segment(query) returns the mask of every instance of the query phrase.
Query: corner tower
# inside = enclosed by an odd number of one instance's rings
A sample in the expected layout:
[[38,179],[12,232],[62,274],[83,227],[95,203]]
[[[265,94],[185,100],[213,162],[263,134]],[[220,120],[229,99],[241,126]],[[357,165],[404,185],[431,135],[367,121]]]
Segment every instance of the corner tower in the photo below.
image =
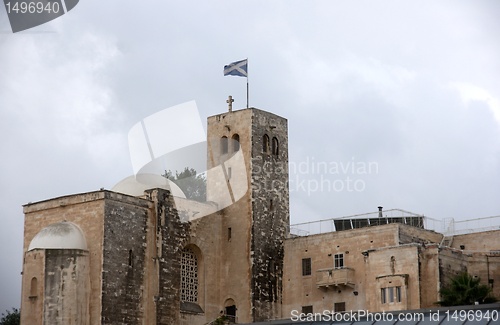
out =
[[222,225],[221,248],[221,275],[220,298],[227,314],[236,316],[239,322],[259,321],[281,317],[283,258],[283,242],[287,234],[289,222],[288,151],[287,120],[274,114],[254,108],[246,108],[209,117],[207,129],[208,151],[207,201],[215,201],[223,208],[220,212]]

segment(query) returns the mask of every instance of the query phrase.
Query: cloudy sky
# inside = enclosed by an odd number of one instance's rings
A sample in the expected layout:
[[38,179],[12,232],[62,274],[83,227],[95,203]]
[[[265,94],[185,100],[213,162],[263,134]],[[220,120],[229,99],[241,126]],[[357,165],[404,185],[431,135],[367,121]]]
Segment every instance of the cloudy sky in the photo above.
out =
[[[4,7],[0,8],[0,208],[3,225],[0,230],[0,311],[19,306],[22,263],[23,204],[68,194],[109,188],[132,173],[127,141],[128,131],[137,121],[168,107],[195,99],[202,119],[226,111],[226,97],[233,95],[237,109],[245,106],[245,78],[222,76],[223,65],[245,58],[249,59],[250,105],[273,112],[289,119],[289,158],[296,170],[291,173],[291,218],[294,223],[375,211],[377,206],[400,208],[438,219],[451,218],[458,220],[500,215],[500,1],[164,1],[82,0],[72,11],[58,19],[27,31],[12,34]],[[316,163],[324,163],[339,170],[312,170]]]

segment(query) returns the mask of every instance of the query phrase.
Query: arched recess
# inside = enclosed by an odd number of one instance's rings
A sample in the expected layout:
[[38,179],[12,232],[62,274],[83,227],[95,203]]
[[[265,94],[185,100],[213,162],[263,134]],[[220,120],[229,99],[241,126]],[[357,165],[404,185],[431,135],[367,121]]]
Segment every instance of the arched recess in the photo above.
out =
[[232,148],[233,152],[235,152],[239,151],[240,147],[240,138],[238,134],[234,134],[232,137]]
[[204,294],[205,290],[205,267],[202,253],[199,247],[193,244],[186,245],[181,254],[181,286],[180,290],[181,300],[181,311],[185,311],[203,313],[205,300]]
[[36,277],[34,277],[31,279],[30,288],[30,297],[37,297],[38,295],[38,281]]
[[228,152],[228,138],[225,136],[223,136],[220,141],[221,153],[222,154],[227,154]]
[[270,149],[270,140],[268,135],[266,134],[264,134],[263,139],[263,144],[262,142],[263,148],[263,152],[265,153],[269,153]]
[[279,143],[277,138],[275,137],[273,137],[272,140],[272,154],[276,156],[279,154]]
[[233,318],[233,322],[236,318],[236,314],[237,310],[235,301],[231,298],[228,298],[224,303],[224,314],[228,316]]

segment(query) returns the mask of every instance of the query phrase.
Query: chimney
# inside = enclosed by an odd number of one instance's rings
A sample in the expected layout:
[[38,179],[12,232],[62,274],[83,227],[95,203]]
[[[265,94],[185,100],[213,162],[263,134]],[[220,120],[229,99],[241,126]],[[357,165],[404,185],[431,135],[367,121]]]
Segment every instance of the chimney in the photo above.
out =
[[379,218],[382,218],[383,216],[383,212],[382,211],[383,207],[381,206],[378,207],[379,212],[378,213]]

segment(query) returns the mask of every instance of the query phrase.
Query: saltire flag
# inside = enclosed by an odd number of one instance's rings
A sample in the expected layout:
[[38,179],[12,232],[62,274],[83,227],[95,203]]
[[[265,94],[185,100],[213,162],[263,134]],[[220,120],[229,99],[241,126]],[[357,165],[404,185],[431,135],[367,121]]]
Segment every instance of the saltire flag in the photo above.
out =
[[248,66],[247,59],[239,61],[235,62],[234,62],[224,66],[224,76],[231,75],[235,76],[248,77]]

